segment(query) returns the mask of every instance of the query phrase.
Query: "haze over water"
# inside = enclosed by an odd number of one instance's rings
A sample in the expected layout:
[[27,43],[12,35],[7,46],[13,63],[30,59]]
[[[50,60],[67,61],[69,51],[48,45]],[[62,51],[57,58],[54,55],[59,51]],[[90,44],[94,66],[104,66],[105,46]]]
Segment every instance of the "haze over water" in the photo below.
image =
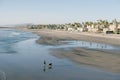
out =
[[[120,74],[114,73],[112,73],[95,68],[87,67],[82,65],[78,65],[75,63],[65,58],[61,58],[55,57],[49,54],[51,48],[62,48],[75,47],[76,42],[75,41],[71,42],[72,43],[68,45],[58,46],[41,45],[36,43],[35,41],[39,38],[37,35],[27,32],[20,31],[8,29],[1,29],[0,32],[0,80],[120,80]],[[43,63],[45,59],[47,64],[52,62],[53,64],[52,68],[50,68],[46,65],[45,67]],[[114,49],[114,47],[107,45],[106,49]],[[77,41],[77,46],[81,46],[82,42],[78,42]],[[84,42],[83,42],[84,43],[83,47],[87,47],[85,46],[90,43]],[[94,48],[96,44],[93,43],[94,46],[91,47]],[[96,47],[100,49],[102,47]],[[88,48],[90,47],[89,45]]]

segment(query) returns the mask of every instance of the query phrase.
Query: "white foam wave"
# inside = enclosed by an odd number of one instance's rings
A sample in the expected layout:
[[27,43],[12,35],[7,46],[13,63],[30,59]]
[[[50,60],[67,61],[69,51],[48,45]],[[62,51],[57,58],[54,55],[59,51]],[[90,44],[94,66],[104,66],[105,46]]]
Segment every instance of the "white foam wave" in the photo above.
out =
[[16,32],[12,32],[9,37],[14,37],[20,35],[20,33]]

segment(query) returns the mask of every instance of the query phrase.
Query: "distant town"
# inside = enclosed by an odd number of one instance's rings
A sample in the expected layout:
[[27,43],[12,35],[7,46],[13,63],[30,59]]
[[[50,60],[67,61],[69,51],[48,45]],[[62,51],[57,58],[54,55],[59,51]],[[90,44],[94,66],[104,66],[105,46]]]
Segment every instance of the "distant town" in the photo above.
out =
[[26,26],[27,28],[32,29],[48,29],[57,30],[61,30],[73,32],[89,32],[98,33],[113,34],[120,34],[120,22],[119,22],[115,19],[110,22],[106,20],[98,20],[94,22],[90,21],[79,23],[78,22],[65,24],[51,24],[45,25],[47,24],[43,25],[45,24],[40,24],[34,25],[36,24],[30,24]]

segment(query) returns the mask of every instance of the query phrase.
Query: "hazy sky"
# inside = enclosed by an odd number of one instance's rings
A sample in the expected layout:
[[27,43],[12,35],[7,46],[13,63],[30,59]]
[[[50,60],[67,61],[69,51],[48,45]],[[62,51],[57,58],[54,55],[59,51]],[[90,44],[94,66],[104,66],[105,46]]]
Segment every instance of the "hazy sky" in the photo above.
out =
[[50,23],[51,24],[56,23],[54,24],[62,23],[75,22],[88,21],[92,21],[100,19],[104,19],[111,20],[116,18],[116,19],[120,20],[120,0],[0,0],[0,25],[9,24],[13,24],[30,23],[48,24]]

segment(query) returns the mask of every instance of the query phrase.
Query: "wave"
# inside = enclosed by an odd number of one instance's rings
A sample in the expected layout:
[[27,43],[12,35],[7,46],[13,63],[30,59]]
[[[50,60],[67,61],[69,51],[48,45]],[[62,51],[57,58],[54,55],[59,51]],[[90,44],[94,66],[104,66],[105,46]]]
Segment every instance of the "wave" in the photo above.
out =
[[14,37],[20,35],[21,33],[16,32],[12,32],[9,37]]

